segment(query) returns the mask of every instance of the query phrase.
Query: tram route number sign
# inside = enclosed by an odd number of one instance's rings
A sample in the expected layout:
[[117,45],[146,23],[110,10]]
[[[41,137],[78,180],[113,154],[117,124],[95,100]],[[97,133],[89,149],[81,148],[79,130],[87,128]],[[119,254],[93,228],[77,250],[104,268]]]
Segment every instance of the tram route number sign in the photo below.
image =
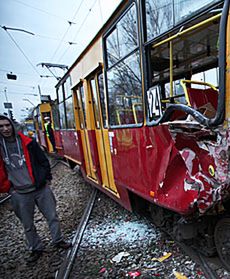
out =
[[155,86],[151,88],[147,91],[148,111],[148,113],[150,120],[156,119],[162,116],[161,101],[160,95],[159,88],[158,86]]
[[4,104],[4,108],[7,109],[12,109],[13,107],[12,108],[12,103],[6,102]]

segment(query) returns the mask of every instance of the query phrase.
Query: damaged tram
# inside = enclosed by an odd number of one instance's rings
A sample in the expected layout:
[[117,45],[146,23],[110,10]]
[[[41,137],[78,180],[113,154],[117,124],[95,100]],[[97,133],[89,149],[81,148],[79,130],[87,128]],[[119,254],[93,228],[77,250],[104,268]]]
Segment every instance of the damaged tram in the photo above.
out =
[[59,134],[62,144],[61,151],[71,164],[79,164],[86,180],[107,194],[125,207],[130,210],[138,207],[148,209],[154,221],[158,226],[166,228],[179,239],[188,241],[208,255],[212,255],[217,251],[226,268],[230,271],[230,162],[230,29],[229,0],[222,1],[212,0],[187,1],[179,0],[137,0],[135,1],[123,1],[107,22],[73,64],[57,85],[57,106],[59,113]]

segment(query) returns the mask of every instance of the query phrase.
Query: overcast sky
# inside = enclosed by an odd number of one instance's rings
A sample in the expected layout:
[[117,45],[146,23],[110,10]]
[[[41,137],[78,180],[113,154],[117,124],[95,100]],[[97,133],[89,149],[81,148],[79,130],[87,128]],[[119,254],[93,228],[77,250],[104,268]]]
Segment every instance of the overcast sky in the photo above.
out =
[[[54,87],[57,81],[54,77],[42,78],[39,76],[53,76],[46,68],[37,65],[42,62],[60,64],[70,66],[85,47],[96,34],[101,27],[122,0],[43,0],[39,1],[35,0],[0,0],[0,64],[0,114],[5,111],[3,104],[7,100],[13,104],[13,113],[18,122],[26,115],[26,111],[34,105],[39,104],[38,86],[40,86],[42,95],[51,95],[52,99],[55,99],[55,91]],[[11,72],[17,75],[17,80],[8,80],[6,75]],[[27,32],[7,29],[6,32],[2,27],[21,29]],[[55,74],[60,77],[65,73],[61,70],[57,70]]]

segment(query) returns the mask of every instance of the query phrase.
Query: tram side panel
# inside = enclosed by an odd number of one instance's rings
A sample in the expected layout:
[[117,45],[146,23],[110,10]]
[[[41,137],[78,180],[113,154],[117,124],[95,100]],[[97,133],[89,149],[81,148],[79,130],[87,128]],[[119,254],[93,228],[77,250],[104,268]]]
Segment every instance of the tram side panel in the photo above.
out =
[[64,150],[64,155],[68,160],[72,160],[74,162],[79,165],[81,165],[82,159],[81,147],[80,145],[78,132],[75,130],[62,130],[61,132],[62,138],[62,142]]
[[[190,194],[184,190],[184,178],[186,174],[186,167],[183,160],[180,159],[179,153],[169,132],[167,127],[162,126],[158,128],[150,128],[146,127],[134,129],[123,129],[113,130],[114,135],[113,135],[111,143],[112,158],[114,170],[115,183],[123,188],[123,187],[149,201],[181,213],[182,214],[187,213],[190,209],[190,204],[194,199],[194,194]],[[171,165],[174,169],[169,171],[169,170]]]
[[62,141],[62,134],[60,130],[58,129],[59,130],[54,130],[54,134],[56,146],[57,151],[60,156],[64,156],[64,151]]

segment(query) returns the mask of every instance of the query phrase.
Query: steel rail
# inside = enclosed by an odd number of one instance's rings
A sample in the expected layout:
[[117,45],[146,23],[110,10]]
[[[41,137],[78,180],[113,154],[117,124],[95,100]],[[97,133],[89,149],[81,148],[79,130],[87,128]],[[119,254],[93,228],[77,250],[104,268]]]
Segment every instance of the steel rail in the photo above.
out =
[[81,241],[82,238],[87,224],[94,204],[97,193],[97,189],[95,188],[94,188],[84,212],[78,227],[77,228],[75,235],[72,241],[72,248],[68,253],[65,259],[55,277],[57,279],[68,279],[71,271],[72,269],[73,263],[80,245]]
[[58,164],[60,163],[68,167],[68,168],[71,166],[67,165],[69,164],[61,160],[58,160],[54,162],[50,167],[52,169]]
[[208,263],[208,257],[204,255],[199,251],[198,251],[193,247],[190,246],[183,242],[181,242],[177,240],[171,235],[170,235],[172,238],[184,252],[187,255],[195,262],[200,266],[204,274],[207,279],[219,279],[219,278],[215,270],[212,269]]
[[201,267],[206,277],[206,278],[211,279],[217,279],[219,278],[217,274],[209,265],[207,261],[204,256],[200,253],[199,252],[195,252],[197,255],[201,264]]
[[1,199],[0,200],[0,206],[2,204],[11,198],[11,195],[10,194],[5,197]]

